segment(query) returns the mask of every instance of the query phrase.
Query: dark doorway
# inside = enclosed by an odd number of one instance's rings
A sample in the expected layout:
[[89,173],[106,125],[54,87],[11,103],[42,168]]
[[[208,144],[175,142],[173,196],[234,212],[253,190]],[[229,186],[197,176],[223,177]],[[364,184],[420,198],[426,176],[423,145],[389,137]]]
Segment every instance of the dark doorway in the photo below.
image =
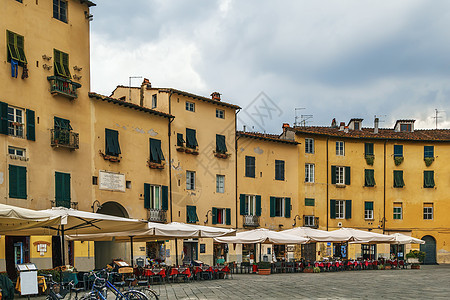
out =
[[399,259],[400,260],[404,260],[404,258],[405,252],[404,254],[405,249],[405,245],[398,245],[393,244],[395,245],[390,245],[390,252],[391,258]]
[[333,257],[339,259],[347,259],[347,249],[348,251],[347,243],[333,243]]
[[62,265],[62,259],[61,250],[62,252],[61,245],[61,237],[59,236],[52,236],[52,261],[53,269]]
[[198,260],[198,241],[196,240],[185,240],[183,243],[183,264],[193,264],[193,260]]
[[302,244],[301,247],[301,256],[305,261],[313,263],[316,259],[316,243],[311,243],[307,244]]
[[9,276],[12,280],[16,279],[17,275],[16,268],[16,264],[26,263],[30,262],[29,249],[29,237],[21,236],[5,236],[5,248],[6,266],[6,270]]
[[286,245],[273,245],[274,252],[276,260],[279,261],[285,261],[286,259]]
[[421,238],[427,243],[420,245],[420,251],[421,251],[425,252],[426,256],[425,254],[424,264],[435,264],[437,263],[436,258],[436,242],[435,238],[429,235],[425,236]]
[[361,250],[363,259],[367,260],[371,260],[376,259],[376,247],[378,247],[374,244],[361,244]]

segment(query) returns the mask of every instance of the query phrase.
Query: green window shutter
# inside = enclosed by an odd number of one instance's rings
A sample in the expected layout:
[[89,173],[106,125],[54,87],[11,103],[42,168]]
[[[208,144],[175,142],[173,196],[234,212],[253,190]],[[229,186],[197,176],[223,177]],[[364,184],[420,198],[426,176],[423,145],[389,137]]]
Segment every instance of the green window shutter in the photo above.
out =
[[365,156],[375,155],[374,154],[374,144],[372,143],[365,143]]
[[61,52],[58,50],[54,49],[54,58],[53,56],[54,64],[54,75],[57,76],[66,77],[66,75],[63,67],[61,62],[62,58],[62,52]]
[[257,216],[261,216],[261,195],[256,195],[256,205],[255,203],[256,209],[255,213]]
[[365,204],[365,210],[373,210],[373,202],[371,201],[366,201]]
[[369,169],[365,169],[365,186],[370,187],[371,187],[375,186],[374,171],[375,170]]
[[216,152],[219,153],[226,153],[227,151],[226,143],[225,140],[225,136],[216,134]]
[[212,209],[212,224],[217,224],[217,209],[218,208],[214,207]]
[[403,157],[403,145],[394,145],[394,157]]
[[7,46],[8,50],[7,57],[7,61],[10,62],[12,58],[13,59],[17,61],[22,65],[27,62],[26,59],[24,49],[24,37],[20,35],[14,33],[10,31],[7,31]]
[[403,179],[403,171],[397,170],[395,170],[394,173],[394,187],[397,188],[401,188],[405,186]]
[[1,102],[0,103],[0,134],[3,134],[8,135],[8,107],[7,103]]
[[63,197],[63,177],[62,173],[58,172],[55,172],[55,198],[56,202],[61,201],[62,201]]
[[162,207],[161,205],[162,210],[168,210],[168,186],[163,186],[161,187],[162,189]]
[[336,166],[331,166],[331,182],[332,184],[336,184]]
[[345,219],[351,219],[352,215],[352,200],[346,200],[345,203]]
[[247,214],[246,211],[245,198],[245,194],[240,194],[240,213],[241,215],[245,215]]
[[289,197],[285,198],[285,216],[286,218],[290,218],[291,216],[291,198],[287,198]]
[[226,225],[231,225],[231,210],[230,208],[226,208]]
[[119,134],[118,131],[105,128],[105,154],[108,155],[115,156],[119,156],[119,154],[121,154],[118,137]]
[[186,206],[187,218],[187,223],[195,223],[199,220],[198,219],[196,211],[196,206],[188,206],[190,205]]
[[164,158],[161,148],[161,140],[150,138],[150,143],[149,141],[150,147],[150,160],[151,162],[160,163]]
[[315,206],[315,199],[311,198],[305,198],[305,206]]
[[185,142],[183,136],[183,134],[181,133],[177,133],[177,146],[179,147],[183,147]]
[[336,200],[330,200],[330,219],[335,219],[336,217]]
[[27,62],[24,49],[24,37],[19,35],[16,35],[16,43],[17,49],[19,56],[19,60],[21,63],[25,63]]
[[18,177],[17,166],[11,165],[9,165],[9,197],[12,198],[17,198],[18,194]]
[[70,174],[67,173],[55,172],[55,194],[56,206],[60,206],[70,208],[71,195],[70,178]]
[[275,217],[275,197],[270,197],[270,217]]
[[195,149],[198,145],[196,137],[196,130],[192,129],[186,128],[186,147],[190,148]]
[[434,175],[434,171],[424,171],[424,188],[434,188],[435,186]]
[[144,183],[144,208],[149,209],[150,209],[151,205],[150,204],[150,192],[151,194],[150,184]]
[[[63,176],[64,188],[63,192],[64,200],[65,202],[69,202],[70,203],[71,199],[71,189],[70,178],[70,174],[64,174]],[[70,208],[70,205],[69,206],[68,208]]]
[[12,198],[23,199],[27,199],[27,191],[26,172],[26,167],[21,166],[9,165],[9,197]]
[[255,157],[250,156],[246,156],[245,159],[245,176],[248,177],[255,178]]
[[71,78],[71,75],[69,67],[69,55],[67,53],[63,53],[62,51],[61,56],[61,63],[64,70],[64,72],[66,76],[66,78]]
[[351,168],[349,167],[345,167],[345,183],[346,185],[350,185],[351,181]]
[[33,141],[35,141],[35,112],[32,110],[27,109],[26,112],[26,118],[27,122],[26,127],[27,125],[26,131],[27,139]]
[[424,158],[427,158],[434,157],[434,146],[424,146]]

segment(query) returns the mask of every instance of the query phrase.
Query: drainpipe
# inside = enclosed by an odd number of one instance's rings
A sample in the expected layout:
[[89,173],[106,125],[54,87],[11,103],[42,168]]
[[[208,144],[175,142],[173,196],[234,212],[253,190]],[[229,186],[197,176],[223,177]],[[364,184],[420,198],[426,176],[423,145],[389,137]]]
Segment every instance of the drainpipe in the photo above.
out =
[[[169,118],[168,128],[169,158],[169,188],[170,208],[170,220],[172,223],[173,219],[173,208],[172,201],[173,203],[172,190],[172,174],[171,169],[172,165],[171,148],[171,143],[170,139],[171,135],[171,123],[173,122],[174,118],[170,119]],[[179,240],[175,239],[175,254],[176,264],[178,267],[178,241]],[[171,114],[171,97],[173,93],[173,90],[170,90],[169,98],[168,102],[169,110],[169,114]]]
[[385,140],[384,145],[384,172],[383,181],[384,179],[383,188],[383,223],[382,221],[383,229],[383,234],[385,233],[386,225],[385,226],[386,220],[386,148],[387,140]]
[[237,231],[238,227],[238,220],[239,216],[238,209],[239,205],[238,204],[239,199],[238,194],[238,175],[237,171],[238,167],[238,159],[237,155],[238,151],[238,139],[240,139],[236,136],[237,128],[237,114],[241,111],[238,108],[235,114],[235,131],[234,129],[235,135],[235,204],[236,220],[236,224],[235,228]]
[[326,229],[328,232],[329,228],[329,175],[328,171],[329,167],[329,155],[328,151],[329,145],[329,137],[327,137],[326,144],[326,205],[327,209],[326,216]]

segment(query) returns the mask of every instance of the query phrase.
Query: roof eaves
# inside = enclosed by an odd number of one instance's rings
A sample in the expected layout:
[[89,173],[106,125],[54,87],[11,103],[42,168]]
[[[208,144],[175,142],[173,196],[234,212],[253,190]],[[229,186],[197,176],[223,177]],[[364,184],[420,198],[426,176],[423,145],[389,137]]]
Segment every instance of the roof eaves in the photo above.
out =
[[246,137],[251,138],[269,141],[283,143],[287,144],[296,145],[300,143],[295,141],[283,139],[279,137],[271,136],[265,136],[261,133],[250,133],[239,131],[237,131],[236,134],[238,136]]
[[174,93],[185,96],[193,98],[199,100],[207,102],[221,106],[223,106],[235,109],[240,109],[242,108],[237,105],[236,105],[225,102],[215,100],[205,97],[197,95],[183,91],[175,89],[167,89]]

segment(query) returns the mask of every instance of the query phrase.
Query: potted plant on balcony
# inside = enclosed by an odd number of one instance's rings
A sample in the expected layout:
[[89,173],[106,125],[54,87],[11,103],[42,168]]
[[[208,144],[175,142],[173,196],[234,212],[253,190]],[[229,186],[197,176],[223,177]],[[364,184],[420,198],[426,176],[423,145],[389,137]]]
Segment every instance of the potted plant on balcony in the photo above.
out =
[[269,262],[261,261],[263,262],[258,262],[257,266],[258,268],[258,274],[261,275],[270,275],[271,273],[271,263]]
[[394,162],[396,166],[398,166],[404,161],[404,157],[394,157]]
[[374,162],[374,155],[365,155],[365,158],[367,165],[373,166]]
[[429,167],[434,161],[434,157],[425,157],[424,160],[427,167]]

